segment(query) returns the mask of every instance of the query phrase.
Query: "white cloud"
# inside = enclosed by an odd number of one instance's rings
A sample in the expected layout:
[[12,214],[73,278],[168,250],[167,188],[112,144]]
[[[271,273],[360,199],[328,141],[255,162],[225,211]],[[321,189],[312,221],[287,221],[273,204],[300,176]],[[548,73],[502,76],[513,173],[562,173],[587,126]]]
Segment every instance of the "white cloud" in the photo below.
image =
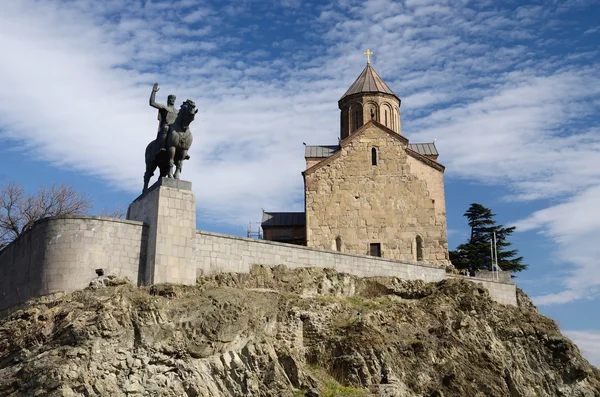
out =
[[600,256],[600,247],[597,243],[600,232],[600,209],[597,205],[600,200],[600,186],[594,186],[560,204],[538,211],[526,218],[516,223],[517,228],[524,231],[531,230],[540,230],[558,244],[556,255],[558,260],[575,265],[574,267],[564,271],[564,277],[561,283],[565,288],[562,292],[548,294],[532,298],[536,304],[543,305],[565,303],[580,299],[592,299],[600,293],[600,274],[597,260]]
[[196,23],[202,21],[206,18],[210,16],[213,12],[210,8],[203,7],[199,7],[190,13],[186,15],[182,18],[183,21],[187,23]]
[[600,332],[596,331],[567,330],[562,332],[577,344],[585,358],[593,365],[600,368]]

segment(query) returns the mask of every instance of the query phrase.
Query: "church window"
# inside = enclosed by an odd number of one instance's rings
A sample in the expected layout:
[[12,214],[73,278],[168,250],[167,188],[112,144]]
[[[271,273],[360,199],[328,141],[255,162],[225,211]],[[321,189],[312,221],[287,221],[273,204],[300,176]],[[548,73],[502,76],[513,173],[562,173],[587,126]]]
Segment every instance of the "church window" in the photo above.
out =
[[370,243],[369,246],[369,254],[370,256],[381,257],[381,244],[379,243]]
[[385,126],[388,126],[388,113],[387,108],[384,113],[385,115]]
[[339,252],[343,251],[342,250],[342,238],[339,236],[335,238],[336,250]]
[[423,242],[421,236],[417,236],[416,239],[416,257],[417,261],[422,261],[423,259]]
[[359,127],[359,112],[357,109],[354,113],[354,117],[355,121],[354,130],[357,130]]
[[372,165],[377,165],[377,149],[372,147],[371,154]]

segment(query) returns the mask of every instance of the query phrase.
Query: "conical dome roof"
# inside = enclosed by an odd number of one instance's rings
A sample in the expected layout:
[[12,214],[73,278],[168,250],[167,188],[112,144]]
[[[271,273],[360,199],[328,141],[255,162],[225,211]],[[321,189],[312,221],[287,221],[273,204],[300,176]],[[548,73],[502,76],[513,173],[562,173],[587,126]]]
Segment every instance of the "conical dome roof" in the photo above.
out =
[[354,94],[365,93],[385,93],[397,97],[395,94],[387,85],[371,66],[369,62],[359,76],[342,97],[340,101],[346,97]]

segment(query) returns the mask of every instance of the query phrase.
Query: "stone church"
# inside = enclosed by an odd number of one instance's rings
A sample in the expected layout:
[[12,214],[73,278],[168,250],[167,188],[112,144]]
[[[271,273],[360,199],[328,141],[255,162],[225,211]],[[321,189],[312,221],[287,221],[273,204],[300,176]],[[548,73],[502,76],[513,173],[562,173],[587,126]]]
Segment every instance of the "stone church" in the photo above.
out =
[[340,137],[338,145],[305,146],[306,169],[302,174],[304,178],[305,212],[263,212],[262,227],[265,239],[354,254],[378,256],[394,260],[443,265],[449,264],[443,175],[445,167],[437,162],[438,154],[434,143],[411,143],[402,134],[400,111],[401,101],[376,72],[368,59],[366,67],[338,102],[340,113]]

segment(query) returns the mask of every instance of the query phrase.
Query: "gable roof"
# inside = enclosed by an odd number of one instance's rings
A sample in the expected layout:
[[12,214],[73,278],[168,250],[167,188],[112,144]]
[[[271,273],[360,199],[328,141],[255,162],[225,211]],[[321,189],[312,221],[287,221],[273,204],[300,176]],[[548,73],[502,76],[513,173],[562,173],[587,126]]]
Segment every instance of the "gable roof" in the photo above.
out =
[[340,145],[307,145],[305,148],[305,158],[326,158],[330,156],[336,152],[340,149]]
[[407,154],[414,158],[435,169],[443,173],[445,169],[445,167],[441,164],[436,161],[433,160],[425,155],[423,155],[407,147],[406,150]]
[[[392,130],[386,127],[373,119],[370,119],[367,123],[363,124],[360,128],[340,142],[339,148],[343,147],[353,140],[360,136],[366,131],[367,127],[373,124],[396,139],[408,144],[408,140],[404,137],[396,133]],[[303,174],[309,173],[325,165],[330,163],[334,158],[338,157],[341,152],[339,149],[333,153],[333,154],[304,171]]]
[[[368,125],[373,124],[394,138],[401,141],[407,145],[406,150],[408,154],[433,168],[443,172],[446,167],[427,157],[427,155],[437,155],[438,153],[434,143],[414,144],[414,148],[411,148],[407,138],[403,137],[387,127],[373,119],[371,119],[352,134],[342,140],[338,146],[307,146],[305,150],[305,158],[324,158],[324,160],[319,162],[306,170],[301,174],[311,173],[315,170],[329,163],[341,153],[340,149],[354,139],[362,134],[366,129]],[[308,153],[316,156],[307,156]],[[319,157],[315,154],[320,154]]]
[[[340,145],[307,145],[305,148],[305,158],[328,158],[340,149]],[[426,143],[408,143],[408,148],[421,155],[428,156],[438,156],[439,154],[436,147],[434,142],[430,142]]]
[[367,128],[366,127],[372,124],[379,128],[381,130],[389,135],[393,138],[402,142],[408,146],[408,139],[382,124],[374,119],[370,119],[358,129],[353,133],[348,136],[341,141],[340,140],[340,145],[343,146],[357,137],[362,135]]
[[439,154],[436,147],[434,142],[430,142],[432,143],[416,143],[410,144],[408,145],[409,149],[410,149],[422,155],[431,156],[435,156],[439,155]]
[[391,90],[379,75],[375,71],[368,63],[365,68],[354,82],[342,97],[340,101],[346,97],[352,95],[362,93],[385,93],[397,97],[395,93]]
[[261,226],[264,227],[291,226],[304,226],[306,222],[305,213],[303,212],[263,212],[263,214]]

